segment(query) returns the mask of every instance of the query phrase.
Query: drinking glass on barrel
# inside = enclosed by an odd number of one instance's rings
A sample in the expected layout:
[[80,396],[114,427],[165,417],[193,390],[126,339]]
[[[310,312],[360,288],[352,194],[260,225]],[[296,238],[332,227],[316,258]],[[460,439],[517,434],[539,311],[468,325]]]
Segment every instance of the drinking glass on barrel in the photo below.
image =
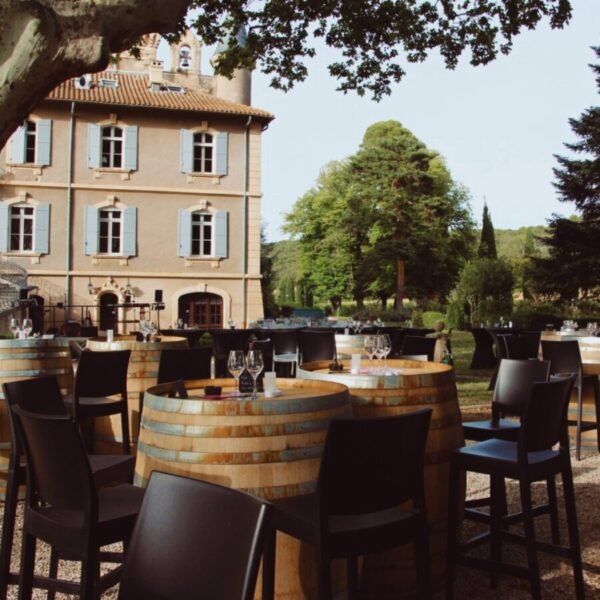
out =
[[244,353],[242,350],[231,350],[229,353],[227,366],[228,370],[235,379],[236,383],[234,394],[236,396],[240,395],[239,386],[239,379],[244,370],[246,366],[245,362]]
[[264,366],[262,351],[260,350],[249,350],[246,359],[246,368],[248,372],[249,372],[253,379],[253,392],[252,399],[256,401],[257,395],[257,378],[261,371],[263,370]]

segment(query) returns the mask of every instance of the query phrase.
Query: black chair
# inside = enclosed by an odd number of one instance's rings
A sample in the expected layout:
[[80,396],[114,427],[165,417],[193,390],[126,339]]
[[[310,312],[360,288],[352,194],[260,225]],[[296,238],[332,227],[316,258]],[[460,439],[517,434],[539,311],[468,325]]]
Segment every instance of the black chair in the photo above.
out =
[[93,453],[94,443],[94,418],[120,414],[122,431],[122,444],[124,454],[130,454],[130,442],[128,408],[127,381],[127,372],[131,350],[101,351],[84,350],[81,354],[76,374],[73,393],[65,398],[65,402],[71,410],[73,417],[85,433],[86,441],[89,451]]
[[160,355],[157,382],[159,384],[181,380],[205,379],[210,378],[211,349],[208,347],[196,347],[198,348],[176,349],[162,349]]
[[496,357],[494,369],[492,376],[488,385],[488,390],[493,390],[495,387],[500,361],[508,357],[506,340],[513,335],[504,329],[497,330],[487,329],[488,333],[493,341],[494,356]]
[[212,346],[215,368],[215,377],[218,378],[232,377],[227,368],[228,355],[231,350],[242,350],[246,352],[248,348],[248,341],[252,331],[248,330],[234,329],[219,329],[210,331],[213,342]]
[[325,360],[334,360],[337,356],[335,337],[335,332],[331,330],[301,329],[299,332],[299,344],[301,359],[301,363]]
[[[547,382],[534,383],[523,417],[521,429],[517,441],[491,439],[455,450],[450,458],[450,476],[446,598],[452,599],[457,563],[489,571],[491,587],[496,587],[499,572],[526,578],[530,581],[532,597],[537,600],[542,599],[537,549],[571,558],[574,573],[576,598],[584,599],[584,588],[571,465],[568,444],[566,413],[573,380],[568,377]],[[457,544],[457,535],[461,490],[464,483],[463,474],[470,471],[487,474],[494,480],[509,478],[519,481],[525,536],[508,531],[503,522],[503,497],[493,494],[488,533]],[[561,474],[569,535],[569,547],[536,540],[533,519],[531,484],[554,477]],[[526,545],[527,567],[502,562],[502,545],[504,541]],[[484,542],[490,542],[490,559],[468,553]]]
[[520,360],[533,359],[537,359],[539,355],[541,332],[527,332],[516,335],[505,336],[504,341],[506,349],[507,358]]
[[[359,419],[333,419],[329,427],[320,466],[316,493],[275,500],[274,528],[317,547],[318,600],[331,599],[330,562],[337,558],[346,558],[349,595],[357,592],[357,557],[407,544],[414,544],[416,573],[420,598],[431,597],[428,539],[424,492],[424,454],[431,409],[424,409],[401,415]],[[263,563],[263,600],[273,598],[276,532],[272,532]]]
[[259,350],[262,352],[263,357],[263,361],[264,367],[263,372],[268,371],[273,371],[273,364],[274,354],[273,343],[271,339],[253,339],[251,338],[248,343],[248,349]]
[[[24,444],[27,468],[27,493],[24,511],[23,537],[19,583],[19,599],[30,600],[34,584],[54,592],[77,593],[82,600],[96,600],[102,591],[117,584],[121,571],[118,567],[100,577],[100,560],[114,562],[122,558],[111,553],[107,555],[100,552],[101,547],[118,542],[127,543],[133,529],[143,496],[143,490],[130,484],[122,484],[97,488],[80,432],[70,416],[35,414],[16,406],[12,408],[16,428]],[[80,582],[60,580],[56,578],[56,561],[51,560],[51,576],[41,582],[39,577],[34,577],[35,554],[38,539],[50,544],[53,557],[82,562]]]
[[[3,600],[7,597],[8,585],[18,583],[18,574],[10,572],[11,557],[14,541],[15,522],[19,487],[26,484],[26,469],[23,444],[16,431],[10,406],[19,406],[27,410],[44,414],[67,415],[67,410],[64,404],[58,381],[54,375],[36,378],[4,383],[2,385],[4,396],[8,405],[7,410],[11,439],[2,525],[2,534],[0,546],[0,598]],[[130,455],[88,455],[96,487],[117,482],[132,482],[135,464],[135,457]]]
[[269,503],[239,491],[211,483],[154,471],[151,475],[147,490],[128,550],[118,596],[119,600],[134,600],[157,598],[164,600],[179,600],[195,598],[239,600],[252,600],[264,544],[273,508]]
[[[541,341],[543,359],[551,361],[551,374],[567,374],[571,373],[575,375],[574,388],[577,395],[576,415],[574,419],[568,418],[568,424],[576,427],[576,436],[575,447],[577,460],[581,460],[581,438],[583,432],[596,430],[596,440],[598,452],[600,452],[600,387],[597,375],[584,375],[582,361],[578,342],[574,340],[562,341]],[[594,400],[595,417],[593,421],[583,419],[583,394],[584,386],[591,388]]]
[[402,347],[402,352],[399,358],[404,358],[405,356],[416,355],[427,355],[428,361],[433,361],[434,357],[435,348],[437,340],[434,338],[430,338],[422,336],[405,335]]

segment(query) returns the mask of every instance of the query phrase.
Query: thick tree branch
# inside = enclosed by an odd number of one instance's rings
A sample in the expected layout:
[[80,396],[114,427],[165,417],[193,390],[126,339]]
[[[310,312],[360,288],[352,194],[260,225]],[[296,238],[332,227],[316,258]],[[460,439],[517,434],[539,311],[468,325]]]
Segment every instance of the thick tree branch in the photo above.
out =
[[190,4],[190,0],[83,0],[76,2],[69,0],[0,0],[0,148],[4,145],[13,131],[43,98],[61,81],[84,73],[102,70],[107,66],[110,54],[130,47],[138,38],[147,33],[166,33],[176,31]]

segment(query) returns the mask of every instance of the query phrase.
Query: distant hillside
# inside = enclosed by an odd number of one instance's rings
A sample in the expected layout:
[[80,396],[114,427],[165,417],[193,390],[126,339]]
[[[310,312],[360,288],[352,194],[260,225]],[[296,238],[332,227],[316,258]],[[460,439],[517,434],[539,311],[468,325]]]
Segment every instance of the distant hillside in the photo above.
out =
[[506,229],[495,229],[495,237],[498,256],[502,258],[512,258],[524,256],[525,245],[528,231],[531,231],[534,237],[534,242],[536,249],[542,254],[544,254],[543,246],[535,239],[537,237],[543,237],[547,229],[547,226],[533,226],[529,227],[522,227],[516,230]]

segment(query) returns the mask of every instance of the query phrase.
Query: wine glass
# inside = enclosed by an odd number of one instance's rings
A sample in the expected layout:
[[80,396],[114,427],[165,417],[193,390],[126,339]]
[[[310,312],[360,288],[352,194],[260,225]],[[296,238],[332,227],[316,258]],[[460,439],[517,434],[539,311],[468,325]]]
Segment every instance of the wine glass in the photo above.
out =
[[386,368],[385,363],[387,357],[391,351],[392,346],[391,342],[391,338],[389,334],[381,334],[377,337],[379,337],[379,345],[383,360],[383,365],[384,373]]
[[143,341],[145,342],[147,341],[147,337],[150,332],[149,326],[149,322],[148,321],[144,319],[140,319],[139,324],[139,330],[143,337]]
[[372,361],[375,355],[376,340],[375,336],[371,335],[367,335],[364,337],[363,346],[365,351],[369,359]]
[[26,339],[30,334],[33,329],[33,324],[31,318],[27,318],[23,320],[23,330],[25,333]]
[[260,373],[264,367],[262,351],[260,350],[251,350],[247,352],[246,363],[246,368],[248,372],[249,372],[253,379],[253,393],[252,398],[254,401],[257,397],[257,378]]
[[12,332],[15,339],[18,337],[19,333],[19,320],[15,318],[11,318],[9,328],[11,332]]
[[240,394],[239,387],[239,379],[245,368],[246,367],[245,362],[244,352],[241,350],[231,350],[229,353],[227,366],[228,370],[235,379],[236,383],[234,395],[238,396]]
[[157,326],[155,322],[148,321],[147,324],[147,329],[149,336],[149,340],[151,341],[155,341],[155,336],[157,335],[158,331],[158,330]]

